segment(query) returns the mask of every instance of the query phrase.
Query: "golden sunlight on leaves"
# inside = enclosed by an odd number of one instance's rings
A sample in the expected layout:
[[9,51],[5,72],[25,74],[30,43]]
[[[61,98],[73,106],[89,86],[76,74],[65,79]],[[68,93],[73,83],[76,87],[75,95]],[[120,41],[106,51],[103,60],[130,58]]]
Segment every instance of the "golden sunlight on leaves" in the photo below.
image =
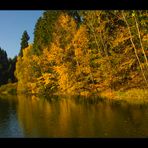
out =
[[[129,87],[145,87],[148,78],[147,71],[148,70],[147,63],[147,38],[146,22],[142,17],[138,18],[139,13],[132,17],[128,11],[102,11],[79,11],[80,18],[75,17],[71,14],[63,10],[53,22],[52,30],[48,28],[40,29],[44,32],[38,32],[39,41],[38,46],[30,45],[27,48],[23,49],[23,57],[18,56],[16,66],[15,74],[18,80],[18,90],[34,93],[53,93],[78,94],[87,96],[91,93],[97,93],[106,90],[110,90],[114,91],[119,90],[125,90]],[[37,54],[32,53],[37,50],[41,51]],[[111,97],[113,97],[112,93],[105,94]],[[142,12],[144,17],[148,15],[144,12]]]

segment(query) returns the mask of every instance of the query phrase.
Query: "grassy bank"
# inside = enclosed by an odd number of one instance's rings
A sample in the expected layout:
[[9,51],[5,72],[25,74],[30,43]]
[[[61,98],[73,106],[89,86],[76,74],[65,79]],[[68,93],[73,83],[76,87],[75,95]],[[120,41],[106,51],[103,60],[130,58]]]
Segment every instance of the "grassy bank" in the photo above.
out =
[[[148,89],[132,88],[133,89],[129,89],[124,91],[118,91],[108,90],[110,89],[101,92],[95,93],[87,92],[83,92],[79,94],[74,94],[71,96],[81,96],[85,100],[89,99],[88,100],[95,98],[96,100],[96,98],[106,101],[112,101],[120,103],[121,102],[126,102],[132,105],[132,104],[134,105],[138,104],[136,105],[148,104]],[[55,95],[63,95],[58,93]],[[70,94],[64,94],[70,96],[72,95]]]
[[4,94],[9,95],[7,94],[15,95],[17,92],[17,83],[9,83],[5,85],[2,85],[0,88],[0,94],[6,95]]
[[[94,94],[95,98],[97,97],[102,98],[105,102],[105,100],[123,102],[123,101],[131,104],[148,104],[148,91],[147,89],[134,88],[124,91],[116,91],[108,90],[101,92],[98,94]],[[8,83],[10,84],[2,85],[0,88],[0,95],[13,95],[17,94],[17,83]],[[92,96],[90,92],[88,93],[83,93],[78,95],[85,97],[87,100],[87,98],[91,98],[91,96]],[[45,95],[46,94],[38,95],[41,96],[47,96],[45,97],[49,96],[49,94]],[[57,93],[56,95],[62,95]],[[70,96],[70,95],[71,94],[67,95]]]
[[145,89],[134,88],[129,90],[123,91],[105,91],[100,94],[101,97],[111,100],[118,101],[122,101],[120,102],[124,101],[131,104],[148,104],[148,90],[146,89]]

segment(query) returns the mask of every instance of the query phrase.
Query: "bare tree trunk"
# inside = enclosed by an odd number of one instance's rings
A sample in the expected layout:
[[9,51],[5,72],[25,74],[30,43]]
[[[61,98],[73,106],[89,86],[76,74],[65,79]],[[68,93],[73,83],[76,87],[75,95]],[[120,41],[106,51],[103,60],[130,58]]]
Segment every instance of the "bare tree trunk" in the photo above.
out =
[[135,16],[133,16],[135,21],[137,30],[138,32],[138,36],[139,38],[142,51],[143,52],[146,63],[147,67],[148,66],[148,62],[144,49],[141,38],[140,33],[140,32],[137,20]]
[[130,40],[134,49],[135,54],[139,64],[142,74],[147,86],[148,86],[148,85],[144,72],[139,58],[137,52],[137,50],[133,41],[130,29],[129,25],[126,19],[123,11],[122,10],[122,15],[124,19],[124,21],[125,21],[128,28],[129,33],[130,37]]

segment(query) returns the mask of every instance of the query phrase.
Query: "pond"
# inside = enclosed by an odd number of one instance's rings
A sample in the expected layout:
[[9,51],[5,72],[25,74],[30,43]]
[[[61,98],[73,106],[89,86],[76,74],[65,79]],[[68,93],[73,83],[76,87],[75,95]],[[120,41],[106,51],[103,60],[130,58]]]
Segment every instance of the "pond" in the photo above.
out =
[[128,138],[133,137],[148,137],[148,105],[130,105],[126,103],[121,103],[107,102],[91,98],[71,97],[58,97],[40,98],[33,96],[32,97],[21,95],[17,96],[10,96],[0,97],[0,137],[46,137],[50,138],[57,137],[55,138],[66,137],[78,138],[81,137],[87,137],[91,138],[96,137],[100,138],[124,137]]

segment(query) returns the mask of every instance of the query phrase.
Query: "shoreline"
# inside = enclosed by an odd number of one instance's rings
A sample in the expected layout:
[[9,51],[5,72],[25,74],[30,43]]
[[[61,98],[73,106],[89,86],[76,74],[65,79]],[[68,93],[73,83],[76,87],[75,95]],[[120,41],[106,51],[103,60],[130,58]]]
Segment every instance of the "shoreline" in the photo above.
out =
[[[103,100],[123,102],[123,101],[128,103],[131,104],[148,104],[148,90],[146,89],[134,88],[132,88],[125,91],[118,91],[108,90],[100,92],[99,93],[98,95],[97,93],[93,94],[92,92],[83,92],[79,94],[74,94],[58,93],[59,92],[52,94],[39,94],[21,93],[27,95],[36,96],[41,97],[39,96],[47,97],[51,95],[56,96],[61,96],[59,95],[68,96],[78,96],[86,98],[86,99],[91,97],[98,98],[102,99]],[[20,94],[17,91],[17,83],[10,83],[0,86],[0,94],[3,95],[15,95]]]

